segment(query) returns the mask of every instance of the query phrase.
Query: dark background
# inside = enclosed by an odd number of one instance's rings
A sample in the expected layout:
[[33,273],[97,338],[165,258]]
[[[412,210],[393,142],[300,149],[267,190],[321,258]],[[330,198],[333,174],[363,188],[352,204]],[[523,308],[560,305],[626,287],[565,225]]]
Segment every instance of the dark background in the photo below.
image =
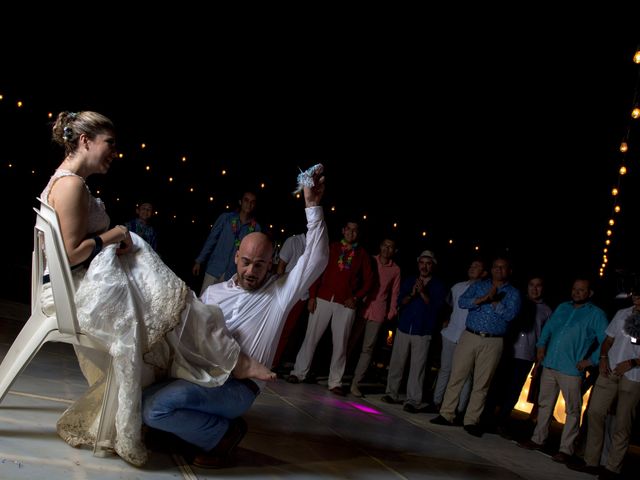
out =
[[612,205],[611,188],[618,183],[619,144],[628,131],[630,150],[625,156],[629,173],[622,184],[621,207],[599,300],[604,304],[629,285],[640,266],[634,220],[638,213],[638,122],[629,117],[638,87],[639,66],[630,61],[640,42],[622,29],[609,34],[586,26],[573,33],[544,30],[490,32],[465,38],[448,34],[424,36],[420,30],[396,28],[392,31],[379,28],[375,33],[295,38],[275,34],[247,44],[201,40],[195,58],[188,40],[174,39],[132,46],[128,52],[96,49],[62,63],[52,54],[7,63],[0,80],[0,189],[4,216],[0,247],[4,253],[3,292],[28,301],[34,201],[64,154],[51,143],[49,111],[93,109],[109,116],[117,126],[118,148],[125,154],[106,175],[88,179],[93,191],[99,191],[115,224],[133,218],[137,201],[152,200],[158,213],[154,220],[160,235],[160,252],[168,264],[193,287],[200,287],[189,271],[216,217],[228,207],[234,208],[244,188],[258,192],[258,221],[280,242],[303,227],[302,201],[291,196],[298,170],[322,161],[327,179],[326,214],[335,240],[346,216],[364,217],[362,243],[373,254],[382,236],[391,232],[399,240],[398,260],[405,273],[414,273],[416,255],[426,247],[436,251],[440,273],[449,283],[463,279],[476,246],[484,256],[506,249],[513,258],[518,286],[530,272],[541,272],[548,278],[550,303],[568,298],[571,278],[579,272],[597,276]]

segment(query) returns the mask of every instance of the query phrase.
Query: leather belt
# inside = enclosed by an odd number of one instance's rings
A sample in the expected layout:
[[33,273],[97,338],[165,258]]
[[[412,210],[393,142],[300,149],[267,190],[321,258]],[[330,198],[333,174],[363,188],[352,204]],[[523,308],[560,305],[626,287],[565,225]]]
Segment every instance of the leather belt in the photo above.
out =
[[492,338],[497,337],[495,338],[503,337],[503,335],[499,334],[493,334],[488,332],[478,331],[472,329],[468,327],[466,327],[466,331],[467,331],[476,335],[487,338]]
[[243,384],[257,396],[260,392],[260,389],[256,383],[252,380],[248,378],[238,380],[238,381]]

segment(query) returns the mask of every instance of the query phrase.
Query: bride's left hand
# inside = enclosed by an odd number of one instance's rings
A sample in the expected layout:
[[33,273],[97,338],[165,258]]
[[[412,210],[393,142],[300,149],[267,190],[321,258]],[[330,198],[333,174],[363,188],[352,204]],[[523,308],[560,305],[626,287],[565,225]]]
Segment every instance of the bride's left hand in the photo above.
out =
[[129,233],[130,232],[127,232],[123,241],[122,240],[116,250],[116,254],[118,255],[122,255],[131,252],[133,248],[133,242]]

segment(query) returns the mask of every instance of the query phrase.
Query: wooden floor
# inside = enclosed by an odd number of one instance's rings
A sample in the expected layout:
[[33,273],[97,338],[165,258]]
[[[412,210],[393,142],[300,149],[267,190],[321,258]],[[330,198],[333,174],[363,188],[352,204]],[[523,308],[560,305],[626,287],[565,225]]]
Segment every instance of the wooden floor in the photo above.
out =
[[[117,457],[95,458],[89,450],[71,448],[56,435],[55,424],[58,417],[86,387],[72,349],[67,344],[47,344],[17,381],[0,406],[0,479],[159,479],[256,478],[321,479],[331,478],[394,479],[586,479],[595,477],[569,470],[563,465],[555,463],[545,453],[521,449],[513,442],[493,434],[486,434],[481,438],[470,436],[462,428],[436,426],[429,423],[434,414],[412,414],[402,411],[401,405],[390,405],[380,402],[381,392],[371,393],[363,399],[333,396],[322,384],[290,384],[280,380],[268,386],[245,417],[250,430],[239,446],[237,466],[219,470],[204,470],[185,464],[181,457],[152,452],[145,468],[135,468]],[[0,359],[8,348],[28,314],[23,305],[0,301]],[[637,466],[637,453],[629,455],[628,478]]]

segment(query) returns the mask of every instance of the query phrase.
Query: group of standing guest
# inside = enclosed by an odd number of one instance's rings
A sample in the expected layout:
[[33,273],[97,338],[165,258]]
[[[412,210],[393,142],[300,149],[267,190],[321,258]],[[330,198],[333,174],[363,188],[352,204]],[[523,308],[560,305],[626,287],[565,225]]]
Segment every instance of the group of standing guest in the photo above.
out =
[[[462,425],[469,434],[478,437],[490,430],[508,438],[511,414],[529,374],[538,387],[535,396],[536,423],[532,438],[518,442],[523,448],[542,449],[548,437],[554,409],[559,393],[564,396],[566,417],[559,448],[552,458],[572,468],[606,476],[620,473],[640,395],[640,348],[637,342],[640,335],[640,297],[634,293],[634,307],[620,310],[609,325],[604,311],[592,303],[593,289],[590,279],[578,277],[573,283],[570,301],[562,303],[554,310],[544,301],[544,278],[531,274],[522,295],[511,283],[512,267],[508,257],[495,257],[489,267],[481,258],[474,259],[469,266],[466,279],[447,290],[444,283],[435,273],[437,258],[431,250],[424,250],[417,258],[417,274],[401,275],[400,267],[393,261],[397,244],[392,238],[383,238],[377,255],[370,257],[359,243],[360,231],[356,220],[344,223],[341,240],[331,244],[328,266],[291,312],[283,330],[274,365],[277,364],[303,308],[310,312],[305,335],[287,380],[297,384],[309,376],[317,346],[327,327],[331,325],[332,353],[327,387],[334,395],[347,395],[343,385],[350,337],[362,336],[362,345],[349,390],[353,396],[362,397],[361,384],[372,362],[380,331],[385,322],[394,321],[396,328],[383,401],[392,404],[401,403],[407,413],[439,413],[431,422],[436,425]],[[599,373],[587,411],[588,425],[584,461],[576,455],[576,443],[579,435],[586,370],[598,366]],[[440,325],[442,345],[439,370],[430,404],[423,399],[430,343]],[[605,466],[600,466],[606,417],[615,399],[617,420]],[[295,264],[295,239],[304,248],[304,235],[289,238],[281,252],[282,264],[278,274],[285,274],[289,259]],[[446,303],[451,307],[451,315],[442,324],[441,317]],[[241,225],[246,229],[260,227],[245,217]],[[402,381],[406,377],[406,395],[401,395]],[[359,315],[362,327],[351,329]]]

